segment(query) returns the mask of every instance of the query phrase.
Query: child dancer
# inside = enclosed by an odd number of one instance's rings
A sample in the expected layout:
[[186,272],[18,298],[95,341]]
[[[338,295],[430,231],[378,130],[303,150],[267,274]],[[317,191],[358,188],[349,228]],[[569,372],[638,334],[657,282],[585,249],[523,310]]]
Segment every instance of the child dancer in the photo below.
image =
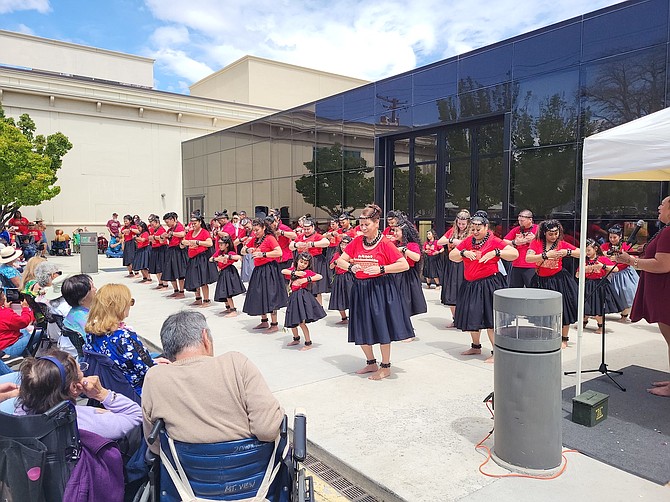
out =
[[[585,276],[586,280],[585,291],[585,304],[583,324],[586,327],[589,317],[595,317],[598,325],[597,334],[602,334],[602,324],[603,320],[602,313],[603,299],[605,308],[604,314],[622,312],[625,307],[625,303],[614,289],[609,281],[605,281],[601,286],[600,280],[606,275],[609,270],[613,268],[612,273],[618,272],[618,269],[610,259],[604,256],[599,244],[594,239],[587,239],[586,244],[586,257]],[[579,275],[579,271],[577,271],[577,278]]]
[[233,297],[246,292],[246,288],[242,282],[234,263],[242,258],[236,251],[232,238],[226,234],[218,239],[218,249],[210,260],[216,264],[219,270],[219,274],[213,299],[217,302],[226,302],[227,309],[221,313],[226,317],[234,317],[238,315],[237,310],[234,304]]
[[290,346],[299,345],[300,339],[297,328],[299,325],[305,337],[304,347],[300,351],[310,350],[312,345],[307,323],[316,321],[325,317],[326,313],[309,289],[312,283],[321,280],[322,276],[311,270],[312,256],[309,252],[299,252],[294,260],[292,267],[282,270],[283,275],[290,278],[291,293],[288,300],[284,325],[291,328],[293,335],[293,340],[286,345]]
[[136,247],[135,254],[132,263],[132,269],[135,271],[140,271],[142,275],[141,283],[150,283],[151,279],[149,275],[149,231],[145,222],[140,221],[137,225],[139,232],[134,238],[135,239]]
[[[628,316],[638,287],[639,277],[636,271],[629,265],[617,262],[618,273],[614,274],[610,274],[608,278],[611,282],[614,289],[619,295],[626,305],[626,308],[620,314],[619,322],[630,322]],[[617,224],[608,229],[608,242],[602,245],[602,251],[615,260],[622,251],[629,252],[633,249],[631,245],[623,241],[623,230],[621,226]]]
[[346,312],[349,308],[349,300],[354,279],[353,275],[346,270],[337,266],[337,261],[347,244],[353,239],[346,234],[342,234],[338,247],[329,265],[330,268],[334,273],[333,283],[331,287],[331,293],[328,310],[339,310],[342,319],[336,324],[344,325],[348,324],[348,317]]
[[423,270],[423,276],[429,289],[431,288],[431,285],[440,286],[440,269],[442,266],[444,247],[438,244],[437,240],[435,237],[435,231],[432,229],[427,231],[426,236],[426,240],[423,246],[423,252],[425,255]]

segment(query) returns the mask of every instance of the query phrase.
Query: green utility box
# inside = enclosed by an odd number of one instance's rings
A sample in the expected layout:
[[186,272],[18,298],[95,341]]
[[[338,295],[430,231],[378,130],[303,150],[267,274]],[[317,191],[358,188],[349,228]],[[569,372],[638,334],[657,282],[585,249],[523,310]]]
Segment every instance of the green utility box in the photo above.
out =
[[607,418],[608,410],[608,400],[609,396],[592,390],[588,390],[573,398],[572,422],[589,427],[593,427]]

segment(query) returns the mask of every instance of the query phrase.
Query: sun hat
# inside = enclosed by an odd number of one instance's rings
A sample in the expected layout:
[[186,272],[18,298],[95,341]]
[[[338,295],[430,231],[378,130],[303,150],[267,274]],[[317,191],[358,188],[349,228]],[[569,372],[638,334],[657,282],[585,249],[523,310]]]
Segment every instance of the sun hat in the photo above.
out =
[[8,246],[0,250],[0,263],[5,264],[13,261],[18,258],[23,254],[22,250],[9,246]]
[[53,279],[51,286],[44,289],[44,297],[49,300],[54,300],[62,296],[62,285],[65,280],[71,276],[68,274],[63,274]]

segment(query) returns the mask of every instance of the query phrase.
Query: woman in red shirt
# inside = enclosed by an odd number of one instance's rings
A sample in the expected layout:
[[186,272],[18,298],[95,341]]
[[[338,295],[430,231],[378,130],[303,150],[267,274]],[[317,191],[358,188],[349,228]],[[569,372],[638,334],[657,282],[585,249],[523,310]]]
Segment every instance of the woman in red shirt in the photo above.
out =
[[[472,236],[464,239],[448,254],[451,261],[464,263],[464,281],[459,294],[456,308],[455,327],[463,331],[469,331],[472,339],[471,348],[460,354],[465,355],[481,355],[480,330],[486,329],[492,346],[494,346],[493,331],[494,324],[493,311],[493,291],[506,288],[506,280],[499,272],[498,263],[500,259],[511,261],[518,257],[518,251],[513,247],[494,235],[490,229],[486,211],[478,211],[471,219]],[[490,356],[485,362],[493,362],[493,349]]]
[[[302,223],[303,228],[303,232],[297,235],[294,241],[290,243],[289,249],[299,252],[308,252],[313,258],[311,265],[313,271],[323,277],[327,277],[327,273],[328,264],[325,259],[324,249],[328,247],[330,243],[328,239],[316,231],[314,221],[309,218],[305,218]],[[319,281],[312,285],[311,291],[316,297],[319,304],[322,304],[321,294],[330,291],[330,284],[326,281]]]
[[578,294],[577,283],[572,276],[563,269],[562,259],[566,257],[579,258],[579,250],[569,243],[563,240],[563,227],[557,219],[542,221],[538,226],[538,232],[535,239],[530,244],[526,256],[526,262],[536,264],[535,274],[530,287],[555,291],[562,294],[562,347],[567,348],[568,339],[569,326],[577,321]]
[[293,339],[286,345],[293,346],[301,343],[297,328],[300,327],[305,338],[304,346],[301,351],[312,349],[312,342],[307,324],[326,317],[326,312],[316,299],[310,289],[313,284],[324,278],[312,270],[311,265],[313,258],[309,252],[301,252],[296,255],[293,264],[290,268],[282,270],[282,274],[289,280],[291,292],[288,298],[284,326],[291,328]]
[[185,297],[184,288],[185,275],[186,271],[187,251],[179,245],[186,234],[184,225],[178,221],[177,213],[173,212],[169,212],[164,215],[163,219],[168,229],[164,237],[167,241],[168,246],[166,251],[162,276],[162,280],[171,282],[174,290],[172,294],[167,296],[170,298],[180,299]]
[[426,240],[423,245],[423,252],[425,256],[423,267],[423,276],[429,289],[433,283],[436,287],[440,287],[440,268],[442,264],[442,258],[444,250],[443,246],[439,245],[435,237],[435,231],[431,229],[426,232]]
[[[598,325],[597,333],[602,335],[602,323],[603,319],[601,315],[604,302],[605,314],[621,312],[624,308],[624,302],[612,286],[610,281],[601,282],[602,278],[612,269],[610,276],[619,270],[609,258],[605,257],[598,243],[592,239],[587,239],[586,246],[585,276],[586,280],[585,289],[585,306],[583,323],[585,328],[590,317],[595,317]],[[575,277],[580,277],[578,269]]]
[[[366,366],[356,372],[359,374],[371,373],[370,380],[379,380],[390,376],[390,362],[391,342],[414,338],[414,333],[406,304],[400,296],[395,280],[388,275],[403,272],[409,268],[407,261],[392,241],[384,237],[379,229],[379,223],[382,212],[380,207],[370,203],[363,210],[359,218],[362,235],[355,238],[347,246],[337,262],[337,266],[347,270],[355,276],[350,299],[350,316],[348,328],[348,340],[361,347],[366,357]],[[382,362],[378,367],[372,348],[376,344],[380,344]]]
[[470,212],[466,210],[461,210],[457,214],[451,228],[438,240],[437,244],[446,247],[446,251],[444,255],[444,260],[442,278],[441,303],[450,307],[452,318],[452,323],[446,327],[450,328],[455,327],[453,320],[455,319],[458,294],[464,281],[463,274],[463,262],[454,262],[449,259],[449,253],[465,239],[471,234],[470,219]]
[[231,236],[224,235],[218,239],[217,250],[210,260],[216,264],[219,270],[219,273],[214,295],[215,302],[226,302],[227,308],[223,313],[225,317],[233,317],[237,316],[237,310],[234,304],[233,297],[246,292],[246,289],[235,266],[235,262],[241,259],[241,255],[237,254],[235,246]]
[[[282,250],[277,241],[273,230],[267,220],[254,219],[252,225],[253,239],[248,241],[242,249],[242,254],[251,254],[254,259],[254,268],[250,278],[247,293],[243,307],[243,311],[249,315],[255,316],[261,315],[261,322],[253,329],[264,329],[266,333],[278,332],[277,310],[286,306],[288,297],[284,280],[279,269],[277,261],[282,255]],[[271,321],[269,325],[267,313],[271,313]]]
[[412,316],[427,312],[427,304],[422,290],[418,267],[416,266],[421,259],[421,253],[419,243],[419,236],[414,226],[403,217],[397,217],[392,232],[395,244],[407,261],[409,265],[409,269],[401,273],[394,275],[401,297],[407,304],[409,315]]
[[345,234],[341,236],[338,246],[338,250],[335,254],[329,266],[334,276],[332,284],[328,310],[338,310],[341,316],[341,320],[337,324],[343,325],[348,323],[347,311],[350,305],[351,290],[353,285],[353,275],[346,270],[337,266],[337,261],[343,252],[346,246],[351,242],[352,238]]
[[[610,274],[608,278],[611,282],[614,289],[625,303],[626,308],[620,312],[620,322],[630,322],[628,315],[632,306],[639,281],[639,277],[636,271],[626,264],[617,262],[618,273],[614,274]],[[623,241],[623,230],[621,226],[617,224],[608,229],[608,241],[601,248],[604,253],[609,256],[614,256],[614,260],[623,251],[628,253],[632,249],[631,245]]]
[[133,219],[131,215],[125,215],[123,219],[125,223],[121,229],[121,233],[123,236],[123,265],[127,267],[128,271],[127,277],[131,278],[137,276],[137,271],[134,271],[132,266],[137,246],[134,238],[138,233],[137,226],[133,223]]
[[140,221],[137,225],[139,232],[135,237],[136,249],[132,267],[136,271],[141,271],[142,276],[141,283],[150,283],[151,279],[149,275],[149,230],[145,222]]
[[195,291],[195,300],[190,306],[210,307],[211,303],[209,296],[209,284],[216,282],[218,278],[218,272],[216,266],[208,260],[212,254],[211,249],[214,244],[204,219],[198,210],[191,215],[191,228],[182,240],[180,246],[187,249],[188,260],[186,266],[184,288],[189,291]]
[[148,267],[149,274],[156,274],[159,283],[154,289],[160,290],[168,288],[168,284],[162,278],[162,274],[165,258],[165,253],[167,246],[167,241],[164,237],[166,233],[165,229],[160,223],[158,215],[152,214],[148,217],[149,225],[149,241],[150,245]]
[[334,270],[329,267],[333,260],[333,257],[339,249],[339,243],[342,236],[339,231],[339,222],[336,217],[332,217],[330,221],[328,230],[321,235],[329,240],[329,245],[325,250],[325,259],[327,274],[324,279],[332,288],[332,284],[334,276]]

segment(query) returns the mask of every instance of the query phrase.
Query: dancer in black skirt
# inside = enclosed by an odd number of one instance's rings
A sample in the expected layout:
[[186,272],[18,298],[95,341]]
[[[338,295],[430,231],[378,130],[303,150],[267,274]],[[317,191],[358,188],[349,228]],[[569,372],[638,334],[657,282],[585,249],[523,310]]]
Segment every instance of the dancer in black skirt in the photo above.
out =
[[[252,254],[242,255],[242,260],[240,276],[243,283],[248,283],[250,279],[254,267]],[[239,238],[241,246],[239,246],[240,254],[243,247],[249,242],[253,242],[254,238],[252,227],[252,222],[247,217],[241,220],[241,225],[245,228],[246,234],[245,236]]]
[[339,244],[342,234],[340,233],[339,220],[334,217],[330,219],[329,229],[325,232],[322,235],[329,240],[329,246],[324,250],[326,264],[328,265],[327,270],[327,276],[324,276],[324,280],[330,285],[331,291],[335,272],[330,266],[333,260],[333,256],[339,251]]
[[[379,222],[382,212],[379,206],[370,203],[363,210],[359,218],[362,235],[355,238],[347,246],[337,262],[338,267],[344,268],[356,275],[350,298],[350,316],[348,328],[348,341],[361,346],[367,361],[365,367],[357,371],[358,374],[372,373],[370,380],[379,380],[390,376],[391,368],[390,356],[391,350],[391,342],[413,338],[414,334],[406,304],[400,296],[395,280],[388,275],[403,272],[409,268],[407,261],[391,240],[384,237],[379,229]],[[380,344],[382,361],[379,367],[371,347],[376,344]]]
[[[264,329],[266,333],[278,332],[277,310],[287,305],[287,292],[284,279],[281,274],[277,262],[282,256],[282,251],[275,237],[269,222],[256,218],[252,223],[252,228],[254,239],[246,243],[242,250],[242,254],[251,254],[254,258],[254,269],[249,281],[248,290],[242,310],[249,315],[255,316],[261,315],[261,322],[253,329]],[[267,313],[271,313],[271,322],[268,326]]]
[[292,266],[294,255],[290,246],[291,242],[298,236],[295,232],[281,221],[279,211],[274,211],[266,218],[282,251],[282,256],[277,261],[280,270]]
[[[471,348],[461,353],[461,355],[474,355],[481,354],[480,331],[486,328],[492,349],[494,345],[493,330],[494,326],[493,307],[493,291],[506,287],[506,280],[499,272],[498,263],[501,258],[511,262],[518,257],[518,251],[513,247],[494,235],[489,229],[489,223],[486,212],[479,211],[471,218],[472,236],[465,239],[454,249],[450,252],[449,259],[455,262],[464,262],[464,282],[461,288],[456,308],[455,326],[462,331],[469,331],[472,339]],[[494,362],[493,349],[490,356],[485,362]]]
[[[585,304],[583,324],[584,329],[587,325],[589,317],[595,317],[598,327],[596,334],[602,334],[603,324],[602,309],[604,300],[605,314],[621,312],[625,307],[625,302],[614,289],[610,281],[606,280],[601,285],[601,279],[611,270],[610,276],[619,272],[618,267],[607,257],[603,253],[599,244],[594,239],[587,239],[585,251],[586,255],[585,268]],[[576,274],[577,279],[579,276],[579,268]]]
[[321,281],[324,277],[310,269],[313,258],[309,252],[302,252],[297,254],[292,267],[281,271],[284,276],[289,278],[291,291],[287,304],[284,326],[291,328],[293,336],[291,341],[286,345],[293,346],[301,343],[297,328],[300,327],[305,338],[304,346],[301,351],[312,349],[312,342],[307,324],[326,317],[326,313],[310,291],[310,287],[316,282]]
[[168,229],[165,236],[168,242],[168,246],[165,257],[162,277],[164,281],[168,281],[172,283],[174,292],[167,297],[180,299],[185,297],[184,288],[184,284],[186,269],[187,251],[180,246],[181,241],[186,234],[184,225],[178,221],[176,213],[171,212],[164,215],[163,219]]
[[209,284],[216,282],[218,278],[218,272],[216,266],[208,260],[212,254],[213,241],[204,219],[198,210],[191,215],[190,223],[192,228],[186,234],[180,246],[187,249],[188,258],[185,275],[184,289],[195,292],[195,300],[190,306],[208,307],[212,304],[209,295]]
[[125,215],[123,218],[124,223],[121,229],[121,233],[123,236],[123,265],[127,267],[128,271],[127,277],[131,278],[137,276],[137,271],[133,272],[133,268],[132,266],[136,250],[136,243],[134,238],[138,231],[138,227],[134,224],[132,215]]
[[526,257],[526,262],[536,264],[536,274],[531,283],[531,287],[550,290],[562,293],[562,348],[566,348],[569,340],[568,334],[570,325],[577,322],[578,294],[578,287],[577,282],[563,267],[562,260],[566,257],[579,258],[579,249],[563,240],[563,227],[557,219],[542,221],[538,226],[538,231],[535,240],[531,242]]
[[328,306],[329,310],[339,310],[342,319],[336,323],[342,325],[348,324],[348,320],[347,311],[350,305],[350,297],[354,279],[352,274],[336,265],[337,261],[352,238],[344,233],[340,238],[338,249],[329,265],[329,267],[333,274],[333,281],[331,287],[331,293]]
[[[324,249],[330,245],[329,240],[316,231],[314,221],[309,218],[305,218],[302,224],[303,228],[303,232],[297,235],[295,239],[289,247],[299,253],[304,252],[308,252],[313,256],[312,265],[313,271],[323,277],[327,277],[328,273],[327,271],[328,265],[325,258]],[[322,305],[322,301],[321,294],[330,291],[330,285],[325,281],[319,281],[312,285],[311,291],[316,297],[319,304]]]
[[411,316],[427,312],[427,304],[422,290],[418,264],[421,260],[420,243],[419,245],[420,238],[414,226],[403,217],[396,218],[396,223],[393,229],[393,233],[396,245],[409,264],[409,269],[393,276],[396,281],[402,299],[406,302],[409,314]]
[[146,224],[141,220],[137,225],[139,232],[135,237],[136,247],[135,255],[132,266],[134,271],[140,271],[142,275],[141,283],[150,283],[151,279],[149,275],[149,230]]
[[226,302],[227,309],[221,313],[226,317],[234,317],[238,315],[237,311],[232,298],[247,291],[234,264],[242,258],[236,251],[234,242],[230,236],[224,235],[218,241],[217,252],[209,259],[216,264],[219,270],[219,274],[213,299],[217,302]]
[[162,274],[167,246],[167,241],[164,237],[166,232],[160,223],[158,215],[152,214],[148,217],[149,223],[149,240],[150,244],[149,259],[149,274],[155,274],[158,280],[158,285],[153,289],[160,290],[168,288],[168,283],[162,280]]
[[442,266],[442,262],[444,250],[443,246],[439,245],[435,237],[435,231],[431,229],[426,232],[426,240],[423,245],[423,252],[425,256],[422,274],[429,289],[433,283],[436,287],[440,287],[440,269]]
[[464,281],[463,274],[463,262],[454,262],[449,259],[449,253],[465,239],[471,234],[470,221],[470,213],[466,210],[461,210],[456,216],[451,228],[438,240],[438,244],[447,248],[443,258],[442,278],[441,303],[445,305],[449,306],[452,316],[452,322],[446,327],[451,328],[455,327],[453,320],[455,319],[456,311],[456,305],[460,289]]

